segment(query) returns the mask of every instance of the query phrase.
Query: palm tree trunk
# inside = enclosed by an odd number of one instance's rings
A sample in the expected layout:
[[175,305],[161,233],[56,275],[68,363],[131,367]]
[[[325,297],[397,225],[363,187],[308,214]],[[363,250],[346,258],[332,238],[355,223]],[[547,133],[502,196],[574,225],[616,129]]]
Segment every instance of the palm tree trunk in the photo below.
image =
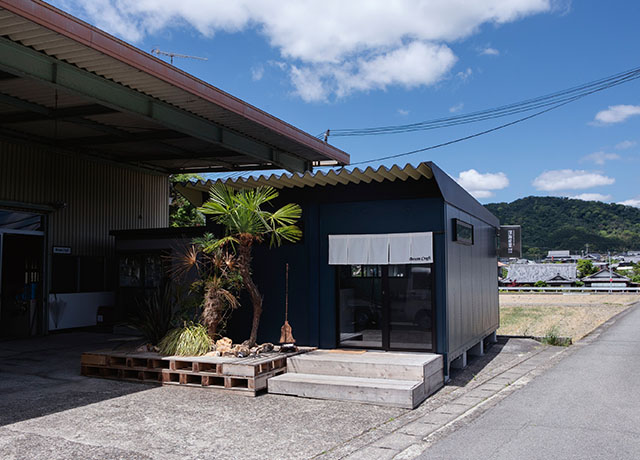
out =
[[249,293],[252,302],[253,310],[253,317],[251,333],[249,339],[243,343],[249,347],[253,347],[256,343],[259,324],[262,311],[262,297],[256,285],[252,279],[250,270],[252,258],[251,249],[252,251],[252,240],[248,238],[240,238],[238,263],[239,271],[245,287]]
[[201,320],[207,328],[209,337],[210,336],[213,341],[217,333],[221,318],[223,313],[222,310],[224,306],[216,294],[215,290],[216,288],[209,282],[205,290],[205,299],[203,311],[201,316]]

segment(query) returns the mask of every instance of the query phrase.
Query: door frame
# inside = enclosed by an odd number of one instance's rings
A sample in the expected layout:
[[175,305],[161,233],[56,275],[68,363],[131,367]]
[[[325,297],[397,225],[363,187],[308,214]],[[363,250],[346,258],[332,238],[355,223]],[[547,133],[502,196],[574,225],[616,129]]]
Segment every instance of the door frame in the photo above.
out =
[[[382,308],[381,323],[382,345],[379,347],[359,347],[355,345],[342,345],[340,339],[341,328],[340,297],[340,269],[334,269],[335,277],[335,290],[336,332],[335,348],[360,349],[364,348],[373,350],[435,353],[437,341],[436,320],[437,312],[435,290],[436,284],[435,280],[436,276],[435,261],[424,265],[430,265],[431,271],[431,349],[419,348],[398,348],[392,347],[390,342],[391,334],[391,312],[389,292],[389,265],[378,265],[381,269],[381,291]],[[397,264],[400,265],[414,265],[412,264]]]
[[[48,317],[47,313],[48,301],[47,295],[48,289],[48,276],[49,272],[48,265],[49,261],[48,259],[46,231],[48,222],[47,215],[41,212],[36,212],[28,208],[27,212],[40,215],[42,222],[42,226],[43,230],[24,230],[4,228],[0,228],[0,313],[2,309],[2,281],[3,257],[4,235],[17,235],[38,236],[42,237],[42,245],[41,249],[42,255],[40,271],[41,287],[40,286],[41,304],[36,312],[35,324],[36,335],[45,334],[48,329],[47,322]],[[30,324],[30,333],[33,329],[35,325]]]

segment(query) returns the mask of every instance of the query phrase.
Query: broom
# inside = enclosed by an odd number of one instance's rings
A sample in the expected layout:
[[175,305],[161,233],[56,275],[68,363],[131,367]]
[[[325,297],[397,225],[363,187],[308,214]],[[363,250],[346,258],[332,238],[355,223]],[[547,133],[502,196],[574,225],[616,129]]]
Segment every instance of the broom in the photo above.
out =
[[288,289],[289,265],[287,262],[286,266],[285,281],[285,320],[284,324],[281,328],[280,344],[282,345],[281,350],[284,351],[292,349],[295,349],[294,342],[295,344],[295,340],[292,334],[292,329],[288,321]]

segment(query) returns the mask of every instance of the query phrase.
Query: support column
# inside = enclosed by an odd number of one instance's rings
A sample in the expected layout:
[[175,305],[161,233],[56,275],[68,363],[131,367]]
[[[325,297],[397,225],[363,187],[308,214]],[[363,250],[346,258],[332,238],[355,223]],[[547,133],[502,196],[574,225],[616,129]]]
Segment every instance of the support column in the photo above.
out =
[[467,352],[465,351],[458,357],[451,362],[450,367],[453,369],[463,369],[467,367]]
[[468,352],[470,356],[477,357],[484,356],[484,341],[480,340],[477,344],[469,349]]

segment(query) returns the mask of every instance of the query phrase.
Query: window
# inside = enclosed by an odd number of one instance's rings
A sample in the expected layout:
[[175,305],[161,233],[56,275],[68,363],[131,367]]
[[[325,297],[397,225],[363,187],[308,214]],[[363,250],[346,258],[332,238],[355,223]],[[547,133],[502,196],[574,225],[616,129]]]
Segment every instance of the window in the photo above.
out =
[[472,245],[474,242],[473,225],[462,221],[458,219],[453,219],[453,240],[461,244]]
[[42,216],[33,213],[5,210],[0,210],[0,228],[27,231],[43,231],[42,220]]
[[112,290],[112,283],[107,269],[109,265],[107,260],[102,256],[81,256],[54,254],[52,258],[51,281],[51,293],[58,293],[100,292]]

